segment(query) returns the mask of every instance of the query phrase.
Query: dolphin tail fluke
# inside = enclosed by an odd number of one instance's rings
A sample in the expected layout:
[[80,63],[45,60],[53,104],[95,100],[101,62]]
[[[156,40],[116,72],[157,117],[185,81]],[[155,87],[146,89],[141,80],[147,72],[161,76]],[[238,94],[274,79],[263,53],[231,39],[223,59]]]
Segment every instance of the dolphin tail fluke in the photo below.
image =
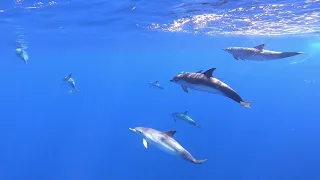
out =
[[251,106],[252,102],[245,102],[241,101],[240,104],[245,107],[247,108],[251,108]]
[[206,159],[202,160],[195,160],[194,163],[197,164],[201,164],[205,162],[206,161],[208,160]]

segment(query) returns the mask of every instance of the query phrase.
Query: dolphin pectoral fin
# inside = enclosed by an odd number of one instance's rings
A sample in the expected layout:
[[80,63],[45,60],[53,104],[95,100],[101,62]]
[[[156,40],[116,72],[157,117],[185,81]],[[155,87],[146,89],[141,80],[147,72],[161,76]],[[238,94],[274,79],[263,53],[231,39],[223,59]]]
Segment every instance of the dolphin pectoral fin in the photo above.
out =
[[143,140],[143,144],[146,149],[147,149],[148,145],[147,141],[144,139]]
[[185,111],[184,114],[187,115],[188,113],[188,111]]
[[248,108],[252,108],[250,107],[253,102],[245,102],[241,101],[240,104],[245,107]]
[[234,59],[239,60],[239,58],[234,55],[233,54]]
[[188,93],[188,91],[187,86],[182,86],[184,85],[181,86],[184,92]]
[[260,44],[260,45],[253,47],[256,49],[260,51],[262,51],[264,48],[265,44]]
[[206,159],[202,160],[194,160],[194,163],[197,164],[201,164],[205,162],[206,161],[208,160]]

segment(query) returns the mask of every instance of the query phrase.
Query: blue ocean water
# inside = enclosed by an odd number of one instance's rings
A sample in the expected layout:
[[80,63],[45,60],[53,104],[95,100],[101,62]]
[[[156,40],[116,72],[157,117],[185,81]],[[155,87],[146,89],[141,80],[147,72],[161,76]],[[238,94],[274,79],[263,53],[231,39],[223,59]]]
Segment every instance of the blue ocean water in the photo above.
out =
[[[17,0],[0,2],[1,56],[1,96],[0,157],[1,161],[0,179],[5,180],[59,180],[144,179],[260,180],[320,180],[319,130],[320,126],[318,105],[319,97],[320,0],[289,0],[285,1],[265,0],[194,1],[180,0],[167,1],[154,0],[148,1],[64,0],[46,1]],[[253,102],[252,107],[247,109],[225,97],[192,90],[185,94],[179,85],[168,82],[181,71],[195,72],[215,67],[214,75],[235,89],[244,100]],[[161,131],[176,130],[175,139],[198,159],[209,159],[201,165],[191,163],[150,146],[145,150],[141,138],[127,129],[138,126],[151,127]],[[285,59],[265,62],[237,61],[221,49],[232,46],[253,47],[265,43],[265,48],[277,51],[298,51],[304,54]],[[196,128],[181,121],[174,122],[171,113],[185,111],[200,124],[202,128]],[[72,72],[80,93],[69,94],[70,86],[62,79]],[[27,65],[14,52],[18,45],[27,51],[29,58]],[[148,82],[157,80],[165,90],[149,88]]]

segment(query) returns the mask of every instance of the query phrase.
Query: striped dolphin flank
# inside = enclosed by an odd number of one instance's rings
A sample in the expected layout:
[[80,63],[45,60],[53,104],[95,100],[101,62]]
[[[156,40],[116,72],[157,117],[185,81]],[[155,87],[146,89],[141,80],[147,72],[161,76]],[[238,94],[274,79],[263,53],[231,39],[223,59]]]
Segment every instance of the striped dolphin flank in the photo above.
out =
[[229,53],[237,60],[245,60],[260,61],[264,61],[280,59],[291,57],[296,55],[303,54],[302,52],[281,52],[266,50],[264,48],[265,44],[261,44],[252,48],[244,47],[230,47],[223,49],[221,49]]
[[137,127],[133,128],[128,129],[136,133],[142,137],[143,141],[142,141],[145,148],[148,148],[148,144],[150,144],[156,147],[157,148],[162,150],[170,154],[172,154],[180,157],[190,162],[197,164],[201,164],[206,161],[206,159],[202,160],[198,160],[193,157],[191,153],[190,153],[175,140],[173,136],[176,132],[175,130],[171,130],[166,132],[162,132],[155,129],[144,127]]
[[176,76],[171,80],[169,81],[180,85],[181,85],[182,89],[187,93],[188,93],[188,88],[196,90],[215,94],[219,94],[229,98],[239,103],[243,106],[249,109],[252,102],[246,102],[242,99],[238,93],[229,86],[212,75],[214,71],[217,68],[212,68],[202,73],[196,72],[198,73],[185,72],[181,73]]

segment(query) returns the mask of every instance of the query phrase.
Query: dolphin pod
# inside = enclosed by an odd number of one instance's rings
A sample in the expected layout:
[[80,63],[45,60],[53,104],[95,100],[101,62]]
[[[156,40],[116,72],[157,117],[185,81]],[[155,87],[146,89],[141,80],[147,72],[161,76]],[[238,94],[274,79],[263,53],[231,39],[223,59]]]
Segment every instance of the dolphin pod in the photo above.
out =
[[[228,98],[238,103],[246,108],[250,108],[252,103],[253,102],[244,101],[239,94],[228,85],[212,75],[216,68],[211,68],[204,72],[202,70],[195,72],[182,72],[172,78],[170,82],[180,85],[183,91],[187,93],[189,92],[189,89],[205,92],[213,94],[218,94]],[[137,127],[135,128],[128,128],[132,131],[140,135],[143,139],[143,144],[146,149],[148,147],[148,143],[171,154],[179,156],[193,163],[197,164],[201,164],[207,160],[197,160],[173,138],[175,131],[162,132],[151,128],[143,127]],[[252,48],[244,47],[231,47],[223,49],[225,51],[232,54],[233,58],[237,60],[243,60],[264,61],[280,59],[291,57],[296,55],[303,54],[302,52],[280,52],[268,50],[264,50],[265,44],[261,44]],[[188,111],[181,113],[172,113],[172,117],[173,117],[175,121],[179,119],[197,127],[201,127],[188,115]],[[153,86],[162,89],[157,80],[149,83],[150,87]]]
[[[252,103],[248,101],[244,101],[238,93],[228,85],[217,78],[213,74],[216,68],[211,68],[204,72],[202,70],[195,72],[182,72],[172,78],[170,82],[180,85],[183,91],[186,93],[191,89],[208,93],[221,95],[230,99],[246,108],[250,108]],[[173,130],[164,132],[148,127],[137,127],[128,129],[142,137],[142,141],[145,148],[148,148],[148,144],[152,145],[166,152],[180,157],[195,164],[201,164],[207,161],[207,159],[199,160],[194,158],[193,155],[175,140],[174,135],[177,131]],[[266,61],[286,58],[302,54],[302,52],[279,52],[264,49],[265,44],[261,44],[252,48],[246,47],[230,47],[223,49],[225,51],[229,53],[237,60],[243,60]],[[188,111],[181,113],[171,113],[175,121],[179,119],[196,127],[201,127],[188,115]],[[72,73],[62,79],[66,82],[73,88],[68,92],[72,93],[81,92],[76,87],[74,79],[72,77]],[[29,57],[26,51],[21,48],[16,48],[16,54],[27,64]],[[152,82],[149,82],[149,87],[152,87],[164,90],[157,80]]]

